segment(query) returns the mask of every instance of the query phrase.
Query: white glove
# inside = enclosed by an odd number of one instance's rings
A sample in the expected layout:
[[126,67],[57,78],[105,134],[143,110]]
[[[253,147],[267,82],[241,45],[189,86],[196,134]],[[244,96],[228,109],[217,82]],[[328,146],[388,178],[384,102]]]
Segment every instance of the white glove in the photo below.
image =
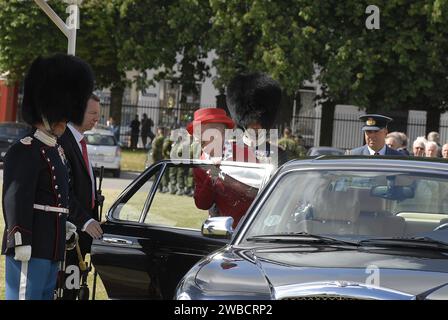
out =
[[75,234],[77,229],[75,225],[72,223],[67,221],[66,224],[66,241],[67,241]]
[[14,259],[18,261],[26,262],[30,260],[31,256],[31,253],[32,249],[31,245],[24,245],[20,246],[16,246],[15,249],[15,254]]

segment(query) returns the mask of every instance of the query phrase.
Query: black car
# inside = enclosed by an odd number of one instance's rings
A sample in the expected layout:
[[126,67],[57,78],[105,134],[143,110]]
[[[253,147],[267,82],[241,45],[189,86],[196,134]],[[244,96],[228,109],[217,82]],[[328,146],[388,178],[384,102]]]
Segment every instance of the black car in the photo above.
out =
[[92,247],[92,261],[101,278],[110,299],[172,299],[177,285],[189,269],[204,256],[222,247],[230,241],[226,238],[216,239],[202,235],[201,227],[209,216],[209,212],[197,208],[194,197],[188,196],[188,191],[179,196],[177,191],[183,188],[194,188],[192,170],[214,171],[216,179],[220,179],[240,190],[260,190],[267,182],[272,172],[272,166],[244,163],[222,162],[218,169],[211,161],[172,161],[164,160],[151,166],[126,188],[109,210],[106,223],[102,225],[104,233],[102,240],[95,240]]
[[[231,217],[207,217],[207,213],[190,229],[175,224],[175,217],[185,217],[185,212],[176,212],[178,208],[158,216],[164,206],[167,211],[174,203],[154,203],[154,195],[166,169],[179,165],[160,163],[150,168],[122,194],[109,213],[103,240],[94,242],[93,261],[99,272],[110,298],[219,299],[448,299],[448,185],[448,163],[442,161],[395,159],[380,157],[347,157],[339,158],[323,157],[318,159],[298,160],[287,163],[272,176],[267,184],[263,182],[270,173],[261,169],[251,178],[258,177],[260,192],[233,234]],[[119,207],[134,202],[137,211],[125,210],[125,217]],[[198,225],[202,219],[206,220],[200,233]],[[139,190],[143,192],[141,200],[136,201]],[[152,224],[147,218],[154,215]],[[129,221],[129,217],[134,217],[134,222]]]
[[8,122],[0,122],[0,161],[3,161],[3,159],[10,146],[30,132],[31,128],[30,126],[24,123]]

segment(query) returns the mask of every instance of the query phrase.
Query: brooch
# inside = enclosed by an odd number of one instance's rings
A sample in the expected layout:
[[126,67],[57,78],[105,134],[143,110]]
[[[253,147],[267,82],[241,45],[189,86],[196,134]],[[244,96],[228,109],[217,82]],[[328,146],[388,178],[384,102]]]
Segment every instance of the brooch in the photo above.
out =
[[58,152],[61,159],[64,164],[67,164],[67,160],[63,149],[61,146],[58,146]]

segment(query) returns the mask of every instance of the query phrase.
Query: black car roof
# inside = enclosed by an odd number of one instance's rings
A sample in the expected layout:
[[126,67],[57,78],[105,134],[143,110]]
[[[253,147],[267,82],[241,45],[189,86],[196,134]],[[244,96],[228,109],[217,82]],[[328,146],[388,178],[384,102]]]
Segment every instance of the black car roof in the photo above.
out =
[[440,158],[407,157],[377,156],[331,156],[323,155],[312,158],[307,158],[300,160],[292,160],[283,165],[280,169],[278,173],[282,173],[288,171],[307,168],[310,169],[327,168],[342,169],[358,168],[375,170],[388,169],[399,169],[417,171],[445,171],[448,175],[448,160]]

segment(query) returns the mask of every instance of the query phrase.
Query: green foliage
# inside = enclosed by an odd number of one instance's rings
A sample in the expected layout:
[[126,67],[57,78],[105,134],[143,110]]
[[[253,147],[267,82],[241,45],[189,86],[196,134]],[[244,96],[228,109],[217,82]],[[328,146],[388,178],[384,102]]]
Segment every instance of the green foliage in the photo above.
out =
[[[40,55],[46,55],[56,52],[66,52],[67,44],[66,38],[42,12],[40,8],[32,1],[10,0],[0,0],[0,69],[2,72],[9,71],[8,80],[13,81],[21,80],[33,59]],[[55,2],[53,7],[56,12],[61,15],[65,12],[66,5],[61,2]]]
[[[217,70],[216,86],[223,91],[228,81],[239,71],[265,71],[279,81],[290,96],[307,80],[311,80],[318,69],[317,79],[322,85],[322,98],[335,102],[352,104],[372,110],[382,109],[437,108],[445,111],[448,91],[447,70],[448,36],[446,26],[448,19],[448,2],[444,0],[416,0],[411,2],[403,0],[331,0],[146,0],[84,0],[81,10],[81,28],[78,32],[78,54],[93,65],[99,87],[111,87],[118,100],[128,82],[124,72],[135,69],[140,74],[135,80],[140,87],[148,86],[145,70],[154,68],[159,71],[154,80],[164,78],[183,85],[184,91],[195,92],[195,84],[209,74],[209,66],[205,63],[208,52],[217,56],[213,63]],[[32,59],[37,55],[66,50],[66,39],[32,1],[0,0],[0,70],[9,70],[11,80],[20,79]],[[380,8],[380,30],[367,30],[365,26],[367,6],[373,4]],[[60,15],[64,17],[64,4],[57,1],[50,3]]]

